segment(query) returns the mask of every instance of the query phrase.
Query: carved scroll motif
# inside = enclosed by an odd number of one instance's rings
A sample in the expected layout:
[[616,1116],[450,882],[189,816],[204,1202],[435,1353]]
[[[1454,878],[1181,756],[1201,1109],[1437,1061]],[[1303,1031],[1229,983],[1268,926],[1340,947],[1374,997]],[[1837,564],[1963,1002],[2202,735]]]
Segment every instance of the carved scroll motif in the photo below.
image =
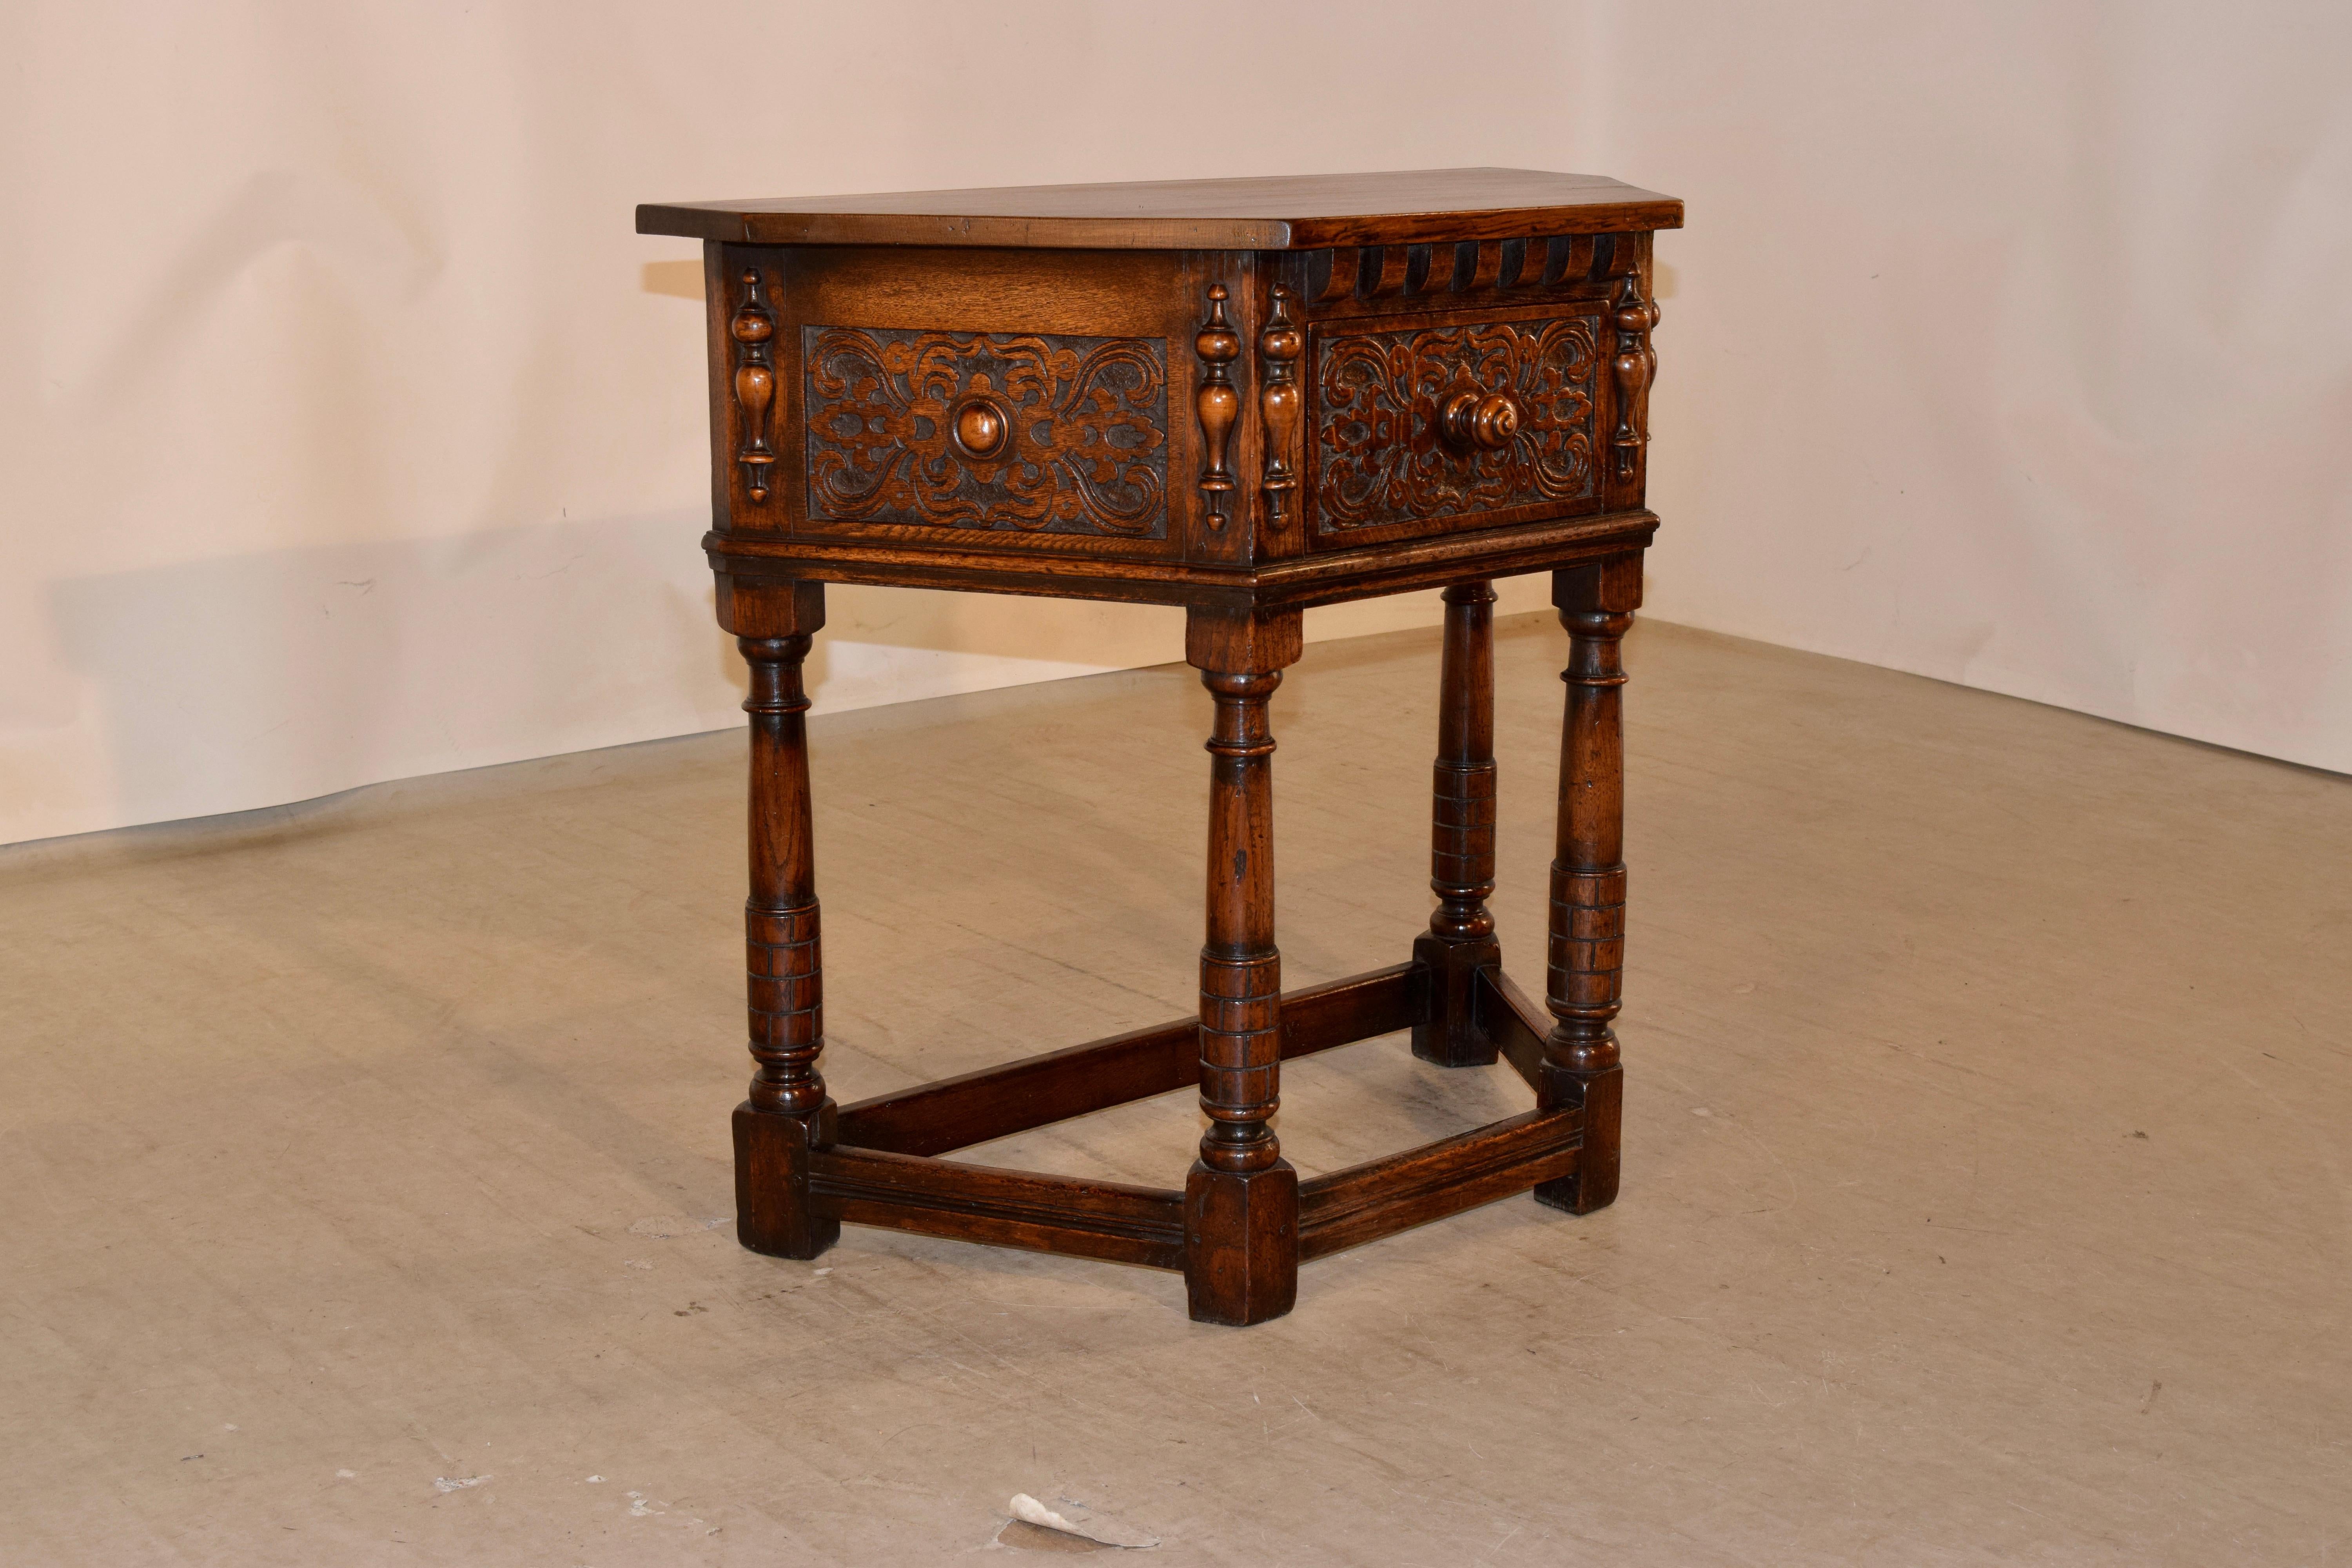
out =
[[1612,439],[1617,479],[1632,479],[1640,470],[1648,439],[1647,405],[1650,388],[1654,379],[1656,360],[1650,335],[1662,318],[1656,302],[1643,298],[1639,272],[1626,275],[1615,299],[1616,353],[1612,368],[1618,389],[1619,418]]
[[[1594,396],[1599,358],[1597,316],[1331,336],[1319,347],[1317,501],[1319,528],[1373,527],[1464,511],[1589,499],[1597,493]],[[1510,407],[1511,419],[1492,421],[1493,442],[1448,437],[1448,407],[1475,410],[1488,403]]]
[[1202,363],[1202,380],[1196,391],[1196,414],[1202,430],[1207,463],[1198,487],[1207,495],[1210,528],[1221,529],[1224,521],[1223,497],[1236,487],[1228,461],[1229,442],[1239,411],[1239,395],[1233,383],[1230,366],[1240,355],[1243,342],[1225,317],[1226,289],[1220,283],[1208,289],[1209,317],[1195,339],[1196,353]]
[[1303,352],[1304,341],[1289,313],[1290,291],[1278,285],[1272,291],[1272,310],[1259,343],[1263,372],[1260,401],[1265,436],[1265,465],[1262,487],[1267,497],[1270,520],[1277,523],[1285,519],[1287,498],[1298,484],[1294,456],[1301,410],[1301,394],[1297,380],[1297,362]]
[[769,417],[775,388],[772,342],[775,321],[764,303],[761,275],[756,268],[747,268],[742,275],[743,298],[729,326],[737,348],[733,388],[741,420],[741,435],[737,454],[749,500],[763,503],[769,492],[771,469],[776,459],[769,439]]
[[810,325],[804,328],[808,504],[811,518],[1160,539],[1166,535],[1167,384],[1164,341],[1057,335],[1001,335]]

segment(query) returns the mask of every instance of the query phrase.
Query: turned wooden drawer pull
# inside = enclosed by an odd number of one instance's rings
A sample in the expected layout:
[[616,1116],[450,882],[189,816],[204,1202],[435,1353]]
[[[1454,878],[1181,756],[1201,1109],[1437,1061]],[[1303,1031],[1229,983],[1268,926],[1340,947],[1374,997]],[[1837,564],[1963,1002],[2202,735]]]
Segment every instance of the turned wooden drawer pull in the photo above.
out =
[[952,417],[952,433],[957,445],[971,457],[983,460],[998,458],[1007,448],[1013,423],[1002,405],[993,398],[976,396],[967,398],[957,407]]
[[1447,399],[1441,411],[1441,430],[1445,440],[1459,451],[1496,450],[1507,447],[1518,432],[1522,413],[1517,401],[1506,393],[1479,394],[1465,392]]

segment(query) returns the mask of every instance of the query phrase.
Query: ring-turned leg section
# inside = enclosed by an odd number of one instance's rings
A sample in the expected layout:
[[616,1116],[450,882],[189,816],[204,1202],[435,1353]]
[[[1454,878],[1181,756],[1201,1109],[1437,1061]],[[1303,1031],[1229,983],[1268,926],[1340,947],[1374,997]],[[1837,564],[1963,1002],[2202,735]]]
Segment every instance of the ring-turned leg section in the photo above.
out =
[[734,584],[721,577],[720,624],[735,634],[751,670],[751,747],[746,939],[750,1048],[756,1064],[748,1099],[734,1116],[739,1240],[751,1250],[792,1258],[814,1258],[838,1239],[839,1221],[813,1213],[810,1190],[810,1152],[834,1142],[835,1108],[816,1065],[823,1047],[818,904],[814,891],[803,663],[824,616],[821,584]]
[[1618,1044],[1610,1025],[1620,1008],[1626,877],[1622,856],[1622,640],[1641,601],[1642,557],[1633,553],[1555,573],[1553,599],[1570,637],[1555,860],[1551,868],[1546,1006],[1556,1021],[1544,1045],[1539,1096],[1543,1106],[1581,1105],[1585,1114],[1583,1143],[1576,1174],[1542,1184],[1534,1190],[1540,1203],[1585,1214],[1612,1203],[1618,1191],[1622,1080]]
[[1427,933],[1415,940],[1413,957],[1429,971],[1430,1000],[1428,1020],[1413,1027],[1411,1048],[1417,1057],[1448,1067],[1484,1065],[1497,1060],[1497,1047],[1478,1026],[1474,1013],[1476,970],[1500,962],[1494,921],[1486,903],[1495,886],[1496,774],[1493,748],[1493,590],[1486,581],[1475,581],[1445,588],[1438,752],[1433,779],[1432,886],[1439,900]]
[[1297,1176],[1280,1153],[1269,1119],[1277,1107],[1281,1035],[1279,958],[1275,941],[1269,698],[1300,651],[1300,613],[1192,611],[1188,615],[1187,656],[1215,700],[1208,851],[1206,942],[1201,955],[1199,1047],[1202,1107],[1211,1120],[1185,1188],[1185,1267],[1192,1319],[1242,1326],[1284,1315],[1294,1305],[1297,1260]]

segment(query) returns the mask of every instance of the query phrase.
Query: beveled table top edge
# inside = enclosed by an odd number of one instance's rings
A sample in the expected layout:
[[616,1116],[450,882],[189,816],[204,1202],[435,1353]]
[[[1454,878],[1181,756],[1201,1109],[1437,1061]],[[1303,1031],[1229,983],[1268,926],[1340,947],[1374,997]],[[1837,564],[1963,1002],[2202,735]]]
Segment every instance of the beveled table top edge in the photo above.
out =
[[1055,248],[1296,249],[1562,234],[1633,232],[1682,226],[1682,202],[1603,176],[1510,169],[1481,168],[1248,179],[1139,182],[643,205],[636,209],[637,232],[737,243],[772,245],[908,245]]

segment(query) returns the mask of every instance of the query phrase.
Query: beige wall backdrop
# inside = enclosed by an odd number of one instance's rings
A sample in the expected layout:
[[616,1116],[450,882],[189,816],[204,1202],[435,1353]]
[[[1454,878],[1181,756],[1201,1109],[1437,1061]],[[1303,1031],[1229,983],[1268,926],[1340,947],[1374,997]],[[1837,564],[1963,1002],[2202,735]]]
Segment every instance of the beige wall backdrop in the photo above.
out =
[[[696,547],[707,490],[697,271],[689,247],[630,232],[639,199],[1492,163],[1597,170],[1685,196],[1693,227],[1663,239],[1654,614],[1961,680],[2339,770],[2352,766],[2352,8],[2333,3],[2242,5],[92,5],[20,0],[0,11],[0,842],[269,805],[370,782],[733,724],[740,686]],[[837,709],[1177,658],[1173,612],[842,590],[817,664],[819,703]],[[1312,637],[1433,618],[1427,596],[1313,613]],[[1543,603],[1527,580],[1503,607]]]

